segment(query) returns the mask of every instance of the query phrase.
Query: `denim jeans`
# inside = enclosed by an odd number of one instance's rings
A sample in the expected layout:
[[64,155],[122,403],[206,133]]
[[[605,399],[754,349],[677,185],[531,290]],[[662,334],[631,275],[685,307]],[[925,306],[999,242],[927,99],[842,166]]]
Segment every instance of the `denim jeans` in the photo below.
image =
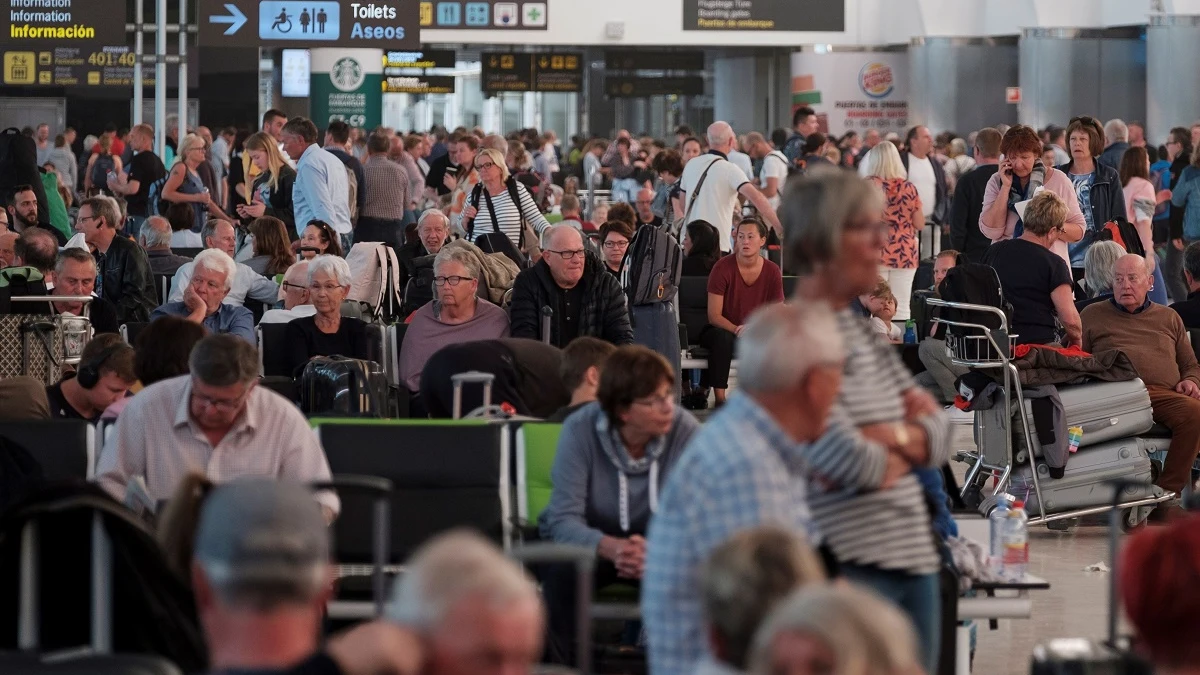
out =
[[941,604],[938,574],[913,575],[900,571],[885,570],[871,566],[862,566],[843,563],[839,570],[846,579],[871,589],[894,603],[910,618],[916,630],[921,659],[927,673],[937,673],[940,644],[941,618]]
[[640,188],[636,179],[630,178],[613,179],[611,189],[611,202],[614,203],[620,202],[633,203]]
[[[1183,276],[1183,252],[1175,248],[1174,243],[1168,242],[1165,248],[1166,252],[1165,258],[1162,262],[1162,273],[1166,286],[1170,293],[1173,302],[1180,302],[1187,299],[1188,289]],[[1184,244],[1191,243],[1185,239]],[[1156,275],[1155,284],[1158,280]]]

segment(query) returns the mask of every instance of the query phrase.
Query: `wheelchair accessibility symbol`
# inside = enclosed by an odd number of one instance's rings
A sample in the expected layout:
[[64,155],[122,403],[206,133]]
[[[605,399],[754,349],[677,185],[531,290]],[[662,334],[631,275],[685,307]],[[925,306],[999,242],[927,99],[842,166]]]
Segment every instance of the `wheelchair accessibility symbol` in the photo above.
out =
[[271,30],[277,30],[282,33],[286,33],[290,32],[292,25],[290,18],[285,9],[281,10],[280,14],[275,20],[271,27]]
[[259,36],[263,39],[308,41],[333,41],[339,39],[340,29],[340,2],[325,0],[262,0],[259,9]]

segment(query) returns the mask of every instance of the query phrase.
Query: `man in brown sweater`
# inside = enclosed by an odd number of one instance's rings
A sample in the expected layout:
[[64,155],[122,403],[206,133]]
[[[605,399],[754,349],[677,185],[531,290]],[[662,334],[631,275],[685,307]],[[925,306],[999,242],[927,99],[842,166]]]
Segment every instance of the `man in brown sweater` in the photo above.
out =
[[[1083,325],[1083,349],[1090,352],[1119,349],[1128,355],[1148,389],[1153,409],[1154,420],[1172,429],[1172,439],[1163,471],[1157,483],[1161,488],[1179,493],[1190,478],[1191,468],[1200,448],[1200,368],[1180,316],[1165,306],[1151,303],[1147,298],[1152,279],[1142,256],[1126,255],[1119,259],[1114,268],[1113,299],[1090,305],[1081,314]],[[1168,502],[1154,511],[1155,520],[1170,518],[1174,510],[1181,510],[1177,504]]]

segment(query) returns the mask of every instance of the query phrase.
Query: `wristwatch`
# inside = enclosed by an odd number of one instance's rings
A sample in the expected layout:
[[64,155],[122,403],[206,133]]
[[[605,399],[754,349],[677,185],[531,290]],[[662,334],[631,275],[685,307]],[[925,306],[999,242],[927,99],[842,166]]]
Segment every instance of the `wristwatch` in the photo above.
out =
[[895,429],[895,435],[897,444],[902,447],[907,445],[911,438],[910,434],[905,423],[903,422],[898,422],[894,425]]

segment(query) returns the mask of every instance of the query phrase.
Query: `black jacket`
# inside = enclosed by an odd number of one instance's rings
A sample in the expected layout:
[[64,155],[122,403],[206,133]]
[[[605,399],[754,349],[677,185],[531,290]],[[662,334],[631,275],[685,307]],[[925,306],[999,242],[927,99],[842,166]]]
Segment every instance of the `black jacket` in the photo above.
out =
[[[1102,229],[1105,223],[1115,219],[1128,220],[1122,184],[1117,170],[1097,160],[1094,164],[1095,168],[1095,176],[1090,195],[1093,225],[1096,231]],[[1095,241],[1095,231],[1085,233],[1080,243]],[[1073,165],[1073,161],[1059,168],[1070,178]]]
[[992,241],[979,229],[979,222],[982,211],[984,194],[988,182],[998,170],[998,164],[979,165],[965,174],[959,179],[952,202],[949,219],[951,247],[966,256],[970,262],[980,263]]
[[129,239],[119,235],[114,237],[105,255],[96,254],[99,275],[103,278],[102,297],[116,305],[118,318],[123,322],[147,322],[151,311],[157,306],[154,283],[147,256],[140,246]]
[[1179,314],[1186,328],[1193,330],[1200,327],[1200,291],[1191,291],[1186,300],[1174,303],[1169,307]]
[[[296,176],[295,170],[286,165],[282,167],[276,189],[272,190],[267,186],[268,196],[265,203],[264,216],[274,217],[284,222],[289,238],[298,237],[295,219],[292,195]],[[256,178],[252,188],[255,192],[263,185],[267,185],[270,178],[269,174],[263,173]]]
[[[944,224],[949,216],[950,204],[948,187],[943,164],[932,154],[928,157],[934,173],[936,194],[935,205],[929,219],[935,224]],[[909,152],[901,152],[901,159],[906,171],[909,167]]]
[[[1186,207],[1176,207],[1172,205],[1169,212],[1169,239],[1183,239],[1183,218]],[[1189,154],[1181,153],[1172,163],[1169,169],[1170,175],[1169,189],[1174,190],[1183,171],[1190,163]]]
[[[578,334],[600,338],[618,345],[633,344],[633,335],[624,293],[617,279],[603,269],[603,263],[589,254],[586,258],[584,273],[580,283],[583,295],[580,312]],[[551,344],[561,348],[566,346],[560,338],[562,292],[554,280],[544,259],[531,268],[521,271],[515,279],[510,310],[510,333],[512,337],[540,340],[542,335],[541,326],[542,308],[548,305],[555,311],[551,323]]]

